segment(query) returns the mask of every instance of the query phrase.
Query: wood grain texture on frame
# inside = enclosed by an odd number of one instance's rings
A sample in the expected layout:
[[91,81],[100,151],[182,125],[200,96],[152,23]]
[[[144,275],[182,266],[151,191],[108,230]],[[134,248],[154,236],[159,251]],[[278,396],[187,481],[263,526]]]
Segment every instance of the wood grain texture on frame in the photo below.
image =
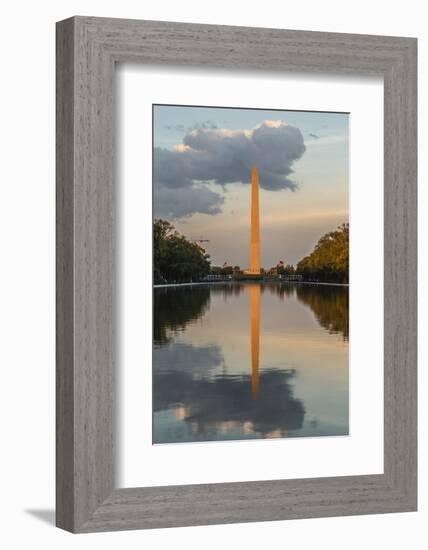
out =
[[[57,23],[57,448],[57,526],[73,532],[85,532],[303,518],[327,516],[412,511],[417,507],[416,266],[416,142],[416,39],[408,38],[81,17],[76,17]],[[384,474],[327,478],[116,489],[114,485],[115,451],[115,211],[114,152],[114,67],[117,62],[263,71],[333,72],[339,74],[381,75],[384,80],[384,222],[384,342]]]

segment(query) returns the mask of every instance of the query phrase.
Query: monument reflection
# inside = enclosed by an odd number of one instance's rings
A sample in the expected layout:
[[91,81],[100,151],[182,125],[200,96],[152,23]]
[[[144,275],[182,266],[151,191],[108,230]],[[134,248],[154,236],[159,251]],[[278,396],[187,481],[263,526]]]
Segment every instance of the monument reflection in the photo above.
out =
[[256,399],[259,391],[259,376],[260,342],[260,285],[250,284],[249,289],[250,300],[251,348],[252,383],[252,390],[253,398]]

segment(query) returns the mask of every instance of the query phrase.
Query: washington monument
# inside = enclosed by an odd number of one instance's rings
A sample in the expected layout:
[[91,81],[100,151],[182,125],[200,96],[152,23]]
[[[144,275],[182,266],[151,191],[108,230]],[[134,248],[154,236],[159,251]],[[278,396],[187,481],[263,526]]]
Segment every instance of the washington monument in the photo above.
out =
[[249,274],[260,275],[260,231],[259,208],[259,173],[257,167],[253,164],[251,183],[251,225],[250,248],[250,263]]

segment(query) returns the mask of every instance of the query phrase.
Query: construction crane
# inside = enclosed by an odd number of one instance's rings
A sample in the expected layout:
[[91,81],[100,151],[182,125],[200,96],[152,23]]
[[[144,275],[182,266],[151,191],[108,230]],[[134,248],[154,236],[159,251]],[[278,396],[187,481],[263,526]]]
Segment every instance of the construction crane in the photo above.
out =
[[207,243],[211,241],[208,239],[198,238],[200,239],[191,239],[190,238],[191,242],[198,243]]

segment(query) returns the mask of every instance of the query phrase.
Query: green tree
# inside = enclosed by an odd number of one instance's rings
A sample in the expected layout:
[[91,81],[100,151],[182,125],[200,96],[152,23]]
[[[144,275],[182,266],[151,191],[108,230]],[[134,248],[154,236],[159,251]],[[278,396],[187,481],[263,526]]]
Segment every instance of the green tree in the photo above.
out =
[[319,239],[312,253],[299,261],[296,267],[296,273],[301,274],[304,279],[332,282],[348,283],[349,279],[349,224],[345,223],[338,227],[336,231],[329,232]]
[[203,277],[209,273],[210,267],[209,256],[203,248],[197,244],[189,241],[182,235],[178,233],[170,222],[160,219],[155,219],[153,229],[153,257],[154,279],[155,283],[164,282],[183,282]]

